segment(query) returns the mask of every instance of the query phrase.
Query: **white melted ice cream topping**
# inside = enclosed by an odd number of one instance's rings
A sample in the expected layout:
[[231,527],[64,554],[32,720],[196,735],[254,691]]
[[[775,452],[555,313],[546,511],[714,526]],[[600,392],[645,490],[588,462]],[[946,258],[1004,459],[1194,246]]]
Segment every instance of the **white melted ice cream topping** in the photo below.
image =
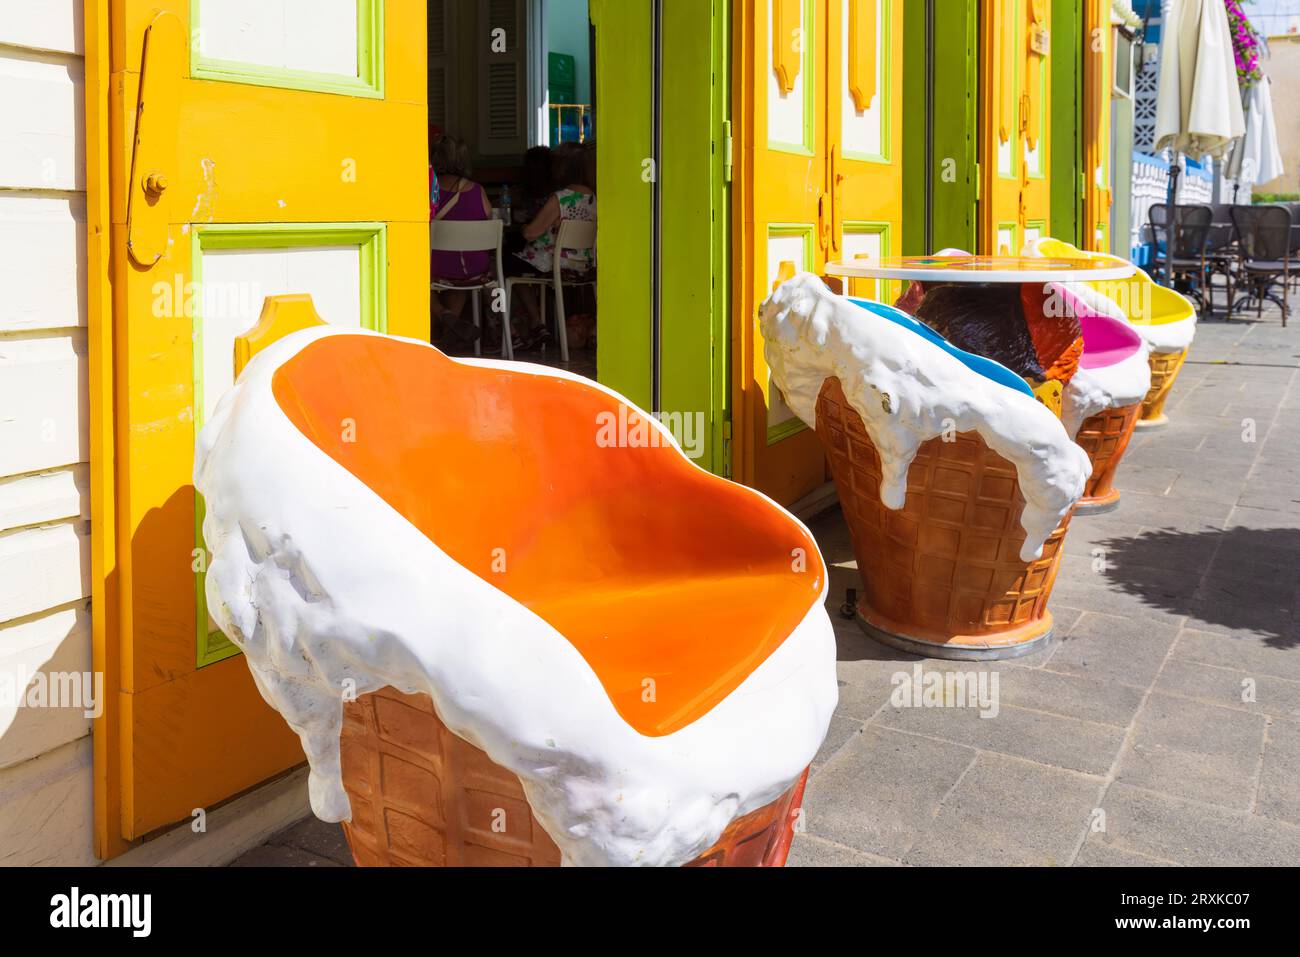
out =
[[[310,764],[309,793],[315,815],[327,821],[349,820],[351,810],[340,772],[340,735],[344,691],[362,695],[390,685],[403,693],[427,693],[447,728],[519,776],[535,815],[558,845],[567,865],[676,865],[690,861],[714,844],[731,821],[778,799],[808,766],[825,735],[837,698],[835,641],[820,598],[786,640],[721,702],[691,724],[660,738],[640,735],[619,716],[596,675],[571,643],[540,617],[450,558],[403,516],[300,432],[280,409],[270,388],[274,371],[306,345],[324,336],[374,334],[325,328],[295,332],[256,356],[198,436],[195,483],[205,500],[204,536],[212,555],[205,584],[210,614],[244,653],[263,698],[298,732]],[[571,379],[577,387],[609,390],[564,372],[516,363],[462,360],[486,368]],[[672,435],[650,418],[668,444]],[[760,494],[737,485],[737,494]]]
[[1068,435],[1076,436],[1083,422],[1099,412],[1135,404],[1143,400],[1150,388],[1149,348],[1144,343],[1121,361],[1105,367],[1087,368],[1080,366],[1063,391],[1062,421]]
[[1082,494],[1092,466],[1086,453],[1072,441],[1055,415],[1034,398],[983,377],[926,339],[831,292],[818,277],[804,272],[779,286],[759,309],[767,363],[787,403],[803,422],[815,428],[816,401],[827,378],[838,377],[848,402],[858,412],[880,456],[883,473],[880,492],[883,505],[898,510],[905,504],[907,473],[921,443],[950,432],[977,432],[991,449],[1015,465],[1025,502],[1020,521],[1027,535],[1020,556],[1027,562],[1041,555],[1043,544]]

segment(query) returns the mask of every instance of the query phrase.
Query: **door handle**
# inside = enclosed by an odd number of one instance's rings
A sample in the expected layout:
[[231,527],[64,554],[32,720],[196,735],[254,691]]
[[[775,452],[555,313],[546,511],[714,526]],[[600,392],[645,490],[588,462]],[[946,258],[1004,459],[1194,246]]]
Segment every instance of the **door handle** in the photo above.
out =
[[150,268],[162,258],[166,250],[171,205],[167,179],[174,174],[176,165],[176,132],[185,37],[179,18],[171,12],[160,12],[151,21],[144,34],[139,92],[136,107],[134,141],[128,184],[127,247],[129,256],[139,267]]
[[818,222],[818,241],[824,255],[829,255],[832,229],[827,213],[827,208],[829,197],[828,193],[822,192],[818,198],[817,216]]

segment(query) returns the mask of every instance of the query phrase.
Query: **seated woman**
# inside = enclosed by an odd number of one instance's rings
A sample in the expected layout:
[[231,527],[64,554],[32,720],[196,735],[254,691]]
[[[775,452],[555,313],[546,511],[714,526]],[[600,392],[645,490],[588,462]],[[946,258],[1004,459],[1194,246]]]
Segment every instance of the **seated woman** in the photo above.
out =
[[[516,274],[550,276],[553,270],[556,242],[560,224],[566,220],[596,221],[596,199],[590,176],[591,168],[587,151],[580,143],[566,143],[554,149],[555,181],[561,185],[551,194],[535,217],[523,229],[525,247],[515,255],[525,264]],[[516,348],[530,349],[542,344],[550,337],[542,322],[537,288],[532,286],[520,286],[520,293],[529,321],[527,336],[516,337]],[[566,249],[561,251],[561,269],[581,274],[589,272],[594,267],[594,249]]]
[[[444,135],[431,149],[431,159],[438,202],[432,216],[433,221],[483,221],[491,218],[491,208],[483,187],[469,178],[469,151],[465,143],[458,138]],[[433,281],[455,285],[476,285],[490,277],[491,253],[484,251],[456,252],[432,251],[431,256],[431,277]],[[445,344],[461,346],[473,343],[480,333],[472,321],[462,316],[467,296],[466,291],[455,289],[431,293],[431,314],[440,323]]]
[[516,221],[528,222],[535,218],[552,195],[556,187],[555,174],[555,159],[552,149],[547,146],[536,146],[528,149],[524,155],[520,184],[522,192],[519,207],[516,211]]

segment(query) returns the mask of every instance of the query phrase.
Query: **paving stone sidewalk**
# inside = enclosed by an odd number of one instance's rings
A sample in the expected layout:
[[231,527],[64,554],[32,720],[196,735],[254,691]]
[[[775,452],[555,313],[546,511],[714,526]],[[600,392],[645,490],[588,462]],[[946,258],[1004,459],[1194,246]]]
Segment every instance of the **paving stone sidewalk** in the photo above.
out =
[[[1118,474],[1124,501],[1112,514],[1073,520],[1051,606],[1059,638],[1047,651],[1021,660],[988,664],[923,660],[879,645],[837,614],[846,588],[858,584],[848,536],[839,510],[822,515],[812,526],[832,573],[828,604],[838,637],[840,700],[826,742],[815,760],[805,800],[805,828],[793,844],[790,865],[1206,865],[1293,865],[1300,861],[1300,319],[1284,330],[1275,310],[1261,319],[1203,323],[1167,408],[1172,423],[1164,430],[1136,435]],[[895,674],[926,670],[997,673],[1000,706],[995,717],[981,718],[977,708],[894,708],[889,704]],[[338,828],[308,819],[238,859],[239,865],[332,866],[351,863]]]

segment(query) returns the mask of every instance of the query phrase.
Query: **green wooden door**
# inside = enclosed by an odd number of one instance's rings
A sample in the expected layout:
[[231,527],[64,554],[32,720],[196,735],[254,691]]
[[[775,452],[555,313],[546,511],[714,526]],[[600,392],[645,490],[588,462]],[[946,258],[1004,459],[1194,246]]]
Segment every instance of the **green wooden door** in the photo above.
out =
[[905,4],[904,110],[906,117],[925,120],[904,123],[905,178],[904,191],[904,254],[923,255],[948,247],[975,251],[977,238],[978,171],[977,167],[978,25],[976,0],[921,0]]
[[[661,0],[661,140],[656,165],[653,118],[654,58],[652,45],[654,5],[650,0],[590,0],[591,17],[596,30],[597,179],[600,202],[598,241],[598,379],[660,416],[696,463],[719,474],[728,474],[728,179],[729,41],[727,0]],[[652,228],[656,177],[660,191],[661,235],[657,259]],[[660,294],[659,335],[655,338],[651,295],[657,266]],[[656,349],[659,361],[657,389],[653,372]]]

